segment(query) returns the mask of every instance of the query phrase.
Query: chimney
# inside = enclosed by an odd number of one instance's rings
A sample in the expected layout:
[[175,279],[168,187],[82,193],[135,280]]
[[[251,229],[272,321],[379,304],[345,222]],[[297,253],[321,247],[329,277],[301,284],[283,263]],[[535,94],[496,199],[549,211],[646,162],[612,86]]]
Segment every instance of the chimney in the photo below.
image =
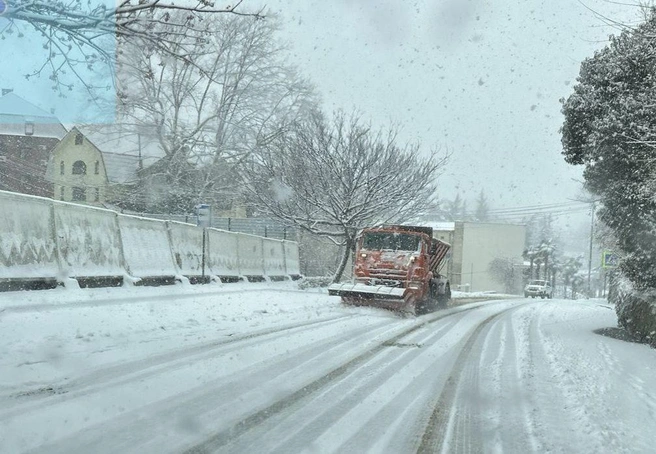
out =
[[12,88],[3,88],[2,91],[2,96],[3,96],[14,91],[13,90]]

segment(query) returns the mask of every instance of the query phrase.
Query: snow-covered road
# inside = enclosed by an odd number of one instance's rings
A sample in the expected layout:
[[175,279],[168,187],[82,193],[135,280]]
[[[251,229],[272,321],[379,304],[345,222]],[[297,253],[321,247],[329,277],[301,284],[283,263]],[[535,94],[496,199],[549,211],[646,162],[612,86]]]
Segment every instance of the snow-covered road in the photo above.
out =
[[317,452],[653,452],[656,421],[656,350],[596,334],[594,330],[616,326],[614,310],[603,301],[507,300],[466,304],[413,319],[373,309],[341,307],[337,298],[318,291],[298,291],[292,283],[213,286],[71,290],[0,294],[0,452],[94,453]]

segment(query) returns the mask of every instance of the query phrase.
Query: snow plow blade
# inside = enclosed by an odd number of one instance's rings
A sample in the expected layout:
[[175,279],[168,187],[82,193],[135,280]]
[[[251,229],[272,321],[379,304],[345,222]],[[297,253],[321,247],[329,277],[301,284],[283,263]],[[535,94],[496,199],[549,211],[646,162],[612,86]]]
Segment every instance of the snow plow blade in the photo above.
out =
[[345,283],[343,284],[331,284],[328,289],[330,295],[351,298],[372,299],[394,299],[403,301],[404,299],[406,289],[386,286],[375,286],[360,284]]
[[415,314],[414,299],[410,297],[405,288],[346,283],[344,284],[331,284],[328,289],[330,295],[341,297],[344,304],[359,306],[368,306],[387,309],[405,314]]

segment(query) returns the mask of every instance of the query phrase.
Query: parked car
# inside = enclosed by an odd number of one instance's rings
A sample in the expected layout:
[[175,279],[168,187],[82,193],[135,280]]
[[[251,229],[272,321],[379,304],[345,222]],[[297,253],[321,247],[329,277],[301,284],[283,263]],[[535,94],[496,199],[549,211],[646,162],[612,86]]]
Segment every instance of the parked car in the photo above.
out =
[[534,298],[536,297],[547,298],[551,299],[553,296],[553,291],[550,282],[543,280],[531,280],[526,286],[524,290],[524,295],[527,299],[529,296]]

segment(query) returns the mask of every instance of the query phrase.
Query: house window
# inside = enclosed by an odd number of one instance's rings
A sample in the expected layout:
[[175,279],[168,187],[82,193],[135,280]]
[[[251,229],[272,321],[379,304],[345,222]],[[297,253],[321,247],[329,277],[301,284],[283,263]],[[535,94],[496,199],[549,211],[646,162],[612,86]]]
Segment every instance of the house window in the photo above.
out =
[[79,133],[77,133],[75,137],[75,145],[82,145],[83,143],[83,134]]
[[86,201],[86,192],[84,188],[77,187],[73,187],[72,190],[72,200],[75,201]]
[[86,175],[86,165],[84,161],[78,160],[73,163],[72,170],[72,174],[77,175]]
[[95,201],[98,202],[99,202],[100,198],[100,190],[99,188],[95,188]]
[[95,164],[94,171],[95,175],[98,175],[99,173],[99,161],[96,161]]
[[25,135],[26,135],[30,136],[34,134],[34,122],[29,120],[28,119],[25,123]]
[[65,166],[64,161],[61,161],[60,164],[60,175],[64,175],[65,173]]
[[61,187],[60,188],[60,200],[64,201],[65,190],[63,186]]

